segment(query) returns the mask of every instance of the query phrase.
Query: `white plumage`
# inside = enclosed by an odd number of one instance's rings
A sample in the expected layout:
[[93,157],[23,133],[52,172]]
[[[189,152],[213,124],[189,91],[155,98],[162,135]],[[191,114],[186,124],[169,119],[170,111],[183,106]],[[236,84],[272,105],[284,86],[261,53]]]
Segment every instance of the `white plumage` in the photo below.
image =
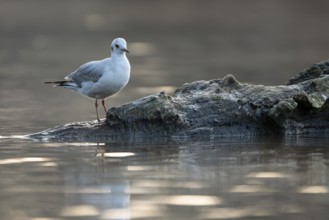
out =
[[127,51],[127,45],[126,41],[122,38],[117,38],[112,41],[111,48],[112,54],[110,58],[102,59],[104,60],[93,61],[86,63],[82,65],[76,70],[67,76],[66,76],[64,81],[45,82],[45,83],[66,88],[74,91],[86,97],[90,98],[95,99],[95,105],[97,117],[97,120],[100,121],[98,113],[98,100],[102,100],[102,104],[106,113],[107,110],[105,104],[105,99],[118,92],[126,86],[129,80],[130,76],[130,65],[129,61],[126,56]]

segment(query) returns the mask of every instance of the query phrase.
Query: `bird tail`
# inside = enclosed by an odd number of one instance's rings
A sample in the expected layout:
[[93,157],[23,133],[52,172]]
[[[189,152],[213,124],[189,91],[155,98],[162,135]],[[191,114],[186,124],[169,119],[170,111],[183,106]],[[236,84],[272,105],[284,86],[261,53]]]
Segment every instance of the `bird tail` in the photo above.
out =
[[67,88],[73,88],[77,86],[76,83],[75,83],[72,81],[65,80],[63,81],[52,81],[44,82],[44,84],[53,84],[53,87],[58,87],[56,86]]

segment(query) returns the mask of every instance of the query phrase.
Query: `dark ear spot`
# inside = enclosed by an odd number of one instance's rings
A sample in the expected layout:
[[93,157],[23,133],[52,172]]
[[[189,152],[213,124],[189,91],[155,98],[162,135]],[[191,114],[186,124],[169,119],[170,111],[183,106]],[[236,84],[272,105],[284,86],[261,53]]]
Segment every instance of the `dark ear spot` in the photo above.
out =
[[111,50],[113,51],[113,46],[111,46]]

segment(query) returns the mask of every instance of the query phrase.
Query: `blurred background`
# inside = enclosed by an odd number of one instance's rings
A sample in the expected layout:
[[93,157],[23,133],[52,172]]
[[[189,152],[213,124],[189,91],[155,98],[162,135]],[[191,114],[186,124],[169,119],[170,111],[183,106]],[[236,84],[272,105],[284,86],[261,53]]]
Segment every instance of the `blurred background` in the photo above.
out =
[[291,77],[309,65],[325,60],[329,57],[329,30],[327,22],[329,21],[329,2],[325,0],[310,1],[304,0],[250,0],[246,1],[230,0],[209,0],[153,1],[149,0],[129,1],[46,0],[12,1],[0,0],[0,113],[0,135],[32,133],[67,122],[91,120],[95,119],[94,102],[64,89],[50,87],[43,84],[44,81],[59,80],[87,61],[101,59],[110,55],[110,42],[117,37],[123,37],[127,40],[130,53],[128,57],[132,66],[131,78],[127,88],[108,100],[108,107],[116,106],[135,99],[164,90],[169,93],[186,82],[219,78],[223,77],[227,74],[234,74],[239,81],[258,84],[273,85],[283,84]]

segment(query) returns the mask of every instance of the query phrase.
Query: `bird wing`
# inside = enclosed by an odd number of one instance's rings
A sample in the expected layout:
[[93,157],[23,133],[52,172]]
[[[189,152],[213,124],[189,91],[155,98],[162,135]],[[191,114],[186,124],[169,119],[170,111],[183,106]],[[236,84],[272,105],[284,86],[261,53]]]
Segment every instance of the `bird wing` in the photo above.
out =
[[103,73],[103,66],[98,62],[100,61],[91,61],[79,67],[78,69],[67,76],[65,78],[66,80],[70,80],[73,81],[80,87],[83,82],[96,82],[102,77]]

